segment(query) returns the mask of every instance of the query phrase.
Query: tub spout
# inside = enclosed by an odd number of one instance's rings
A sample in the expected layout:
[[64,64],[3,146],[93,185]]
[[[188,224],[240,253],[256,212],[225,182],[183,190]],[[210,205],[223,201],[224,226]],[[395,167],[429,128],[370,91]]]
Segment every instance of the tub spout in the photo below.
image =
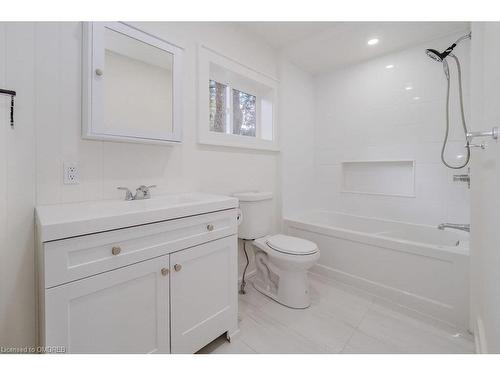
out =
[[445,223],[440,223],[437,228],[441,230],[444,230],[445,228],[449,228],[470,232],[470,224],[463,224]]

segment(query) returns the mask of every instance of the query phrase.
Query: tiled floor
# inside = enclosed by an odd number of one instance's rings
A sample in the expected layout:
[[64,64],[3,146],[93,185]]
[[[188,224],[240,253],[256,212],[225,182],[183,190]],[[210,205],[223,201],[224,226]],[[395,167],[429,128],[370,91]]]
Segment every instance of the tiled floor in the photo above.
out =
[[371,295],[337,282],[314,275],[310,275],[310,284],[312,304],[310,308],[303,310],[295,310],[287,308],[262,295],[254,289],[250,282],[247,285],[247,294],[239,296],[239,314],[240,334],[230,343],[222,336],[199,351],[199,353],[216,353],[220,354],[243,353],[473,353],[474,345],[471,337],[466,333],[460,333],[446,326],[411,315],[407,311],[385,302]]

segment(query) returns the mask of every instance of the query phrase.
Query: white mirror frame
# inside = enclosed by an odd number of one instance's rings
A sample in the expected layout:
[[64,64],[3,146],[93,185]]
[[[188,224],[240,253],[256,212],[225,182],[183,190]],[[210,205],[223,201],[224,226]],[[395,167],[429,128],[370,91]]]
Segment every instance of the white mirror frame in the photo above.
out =
[[[122,22],[83,22],[82,67],[82,137],[86,139],[141,143],[166,144],[180,143],[182,139],[182,123],[181,119],[182,109],[182,67],[183,49],[177,46]],[[141,133],[140,129],[132,133],[122,134],[102,131],[104,118],[104,93],[102,87],[102,79],[96,73],[97,68],[105,72],[104,61],[104,53],[105,49],[103,35],[104,27],[163,50],[171,54],[173,58],[172,79],[173,83],[172,96],[172,132],[164,135]]]

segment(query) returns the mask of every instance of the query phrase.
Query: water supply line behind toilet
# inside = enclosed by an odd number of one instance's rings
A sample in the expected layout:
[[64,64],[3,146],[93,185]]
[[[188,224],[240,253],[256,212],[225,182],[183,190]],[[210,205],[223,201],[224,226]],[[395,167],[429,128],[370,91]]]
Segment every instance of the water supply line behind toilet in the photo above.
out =
[[[239,294],[246,294],[245,290],[246,284],[245,278],[246,274],[249,264],[249,259],[246,247],[248,239],[243,239],[243,251],[245,255],[246,259],[246,264],[243,271],[241,284],[240,285]],[[241,223],[243,219],[242,210],[238,208],[237,219],[237,225],[239,226]]]

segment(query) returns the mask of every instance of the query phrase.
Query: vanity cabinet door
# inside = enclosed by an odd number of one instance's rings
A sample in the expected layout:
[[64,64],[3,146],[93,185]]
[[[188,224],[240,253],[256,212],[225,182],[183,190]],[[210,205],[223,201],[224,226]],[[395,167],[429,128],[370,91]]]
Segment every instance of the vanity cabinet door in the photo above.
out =
[[172,353],[193,353],[200,349],[225,332],[237,331],[237,239],[234,235],[228,237],[174,253],[170,255],[171,273],[171,347]]
[[107,272],[45,290],[46,320],[46,346],[64,346],[69,353],[169,353],[169,256],[167,255]]

